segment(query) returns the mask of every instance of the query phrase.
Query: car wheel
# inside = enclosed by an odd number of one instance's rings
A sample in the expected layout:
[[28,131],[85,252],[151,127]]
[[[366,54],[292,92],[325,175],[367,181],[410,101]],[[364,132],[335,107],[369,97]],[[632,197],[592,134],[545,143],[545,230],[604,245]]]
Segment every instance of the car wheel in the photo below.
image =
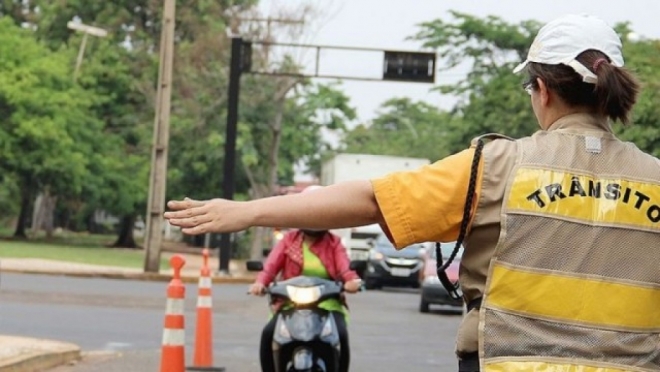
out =
[[380,289],[381,286],[379,284],[376,280],[372,279],[366,279],[365,284],[365,288],[369,290]]
[[420,297],[419,311],[422,313],[428,313],[430,310],[430,304],[426,301],[425,301],[423,297]]

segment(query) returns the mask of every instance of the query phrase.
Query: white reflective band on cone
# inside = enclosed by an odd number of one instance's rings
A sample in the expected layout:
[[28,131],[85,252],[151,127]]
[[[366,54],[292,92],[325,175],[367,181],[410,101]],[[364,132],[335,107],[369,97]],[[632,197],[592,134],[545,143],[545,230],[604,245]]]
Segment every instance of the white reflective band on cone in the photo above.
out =
[[212,286],[212,281],[210,277],[200,277],[199,280],[198,284],[200,288],[211,288]]
[[166,309],[166,314],[173,315],[183,315],[184,313],[184,300],[182,299],[169,299],[167,300]]
[[180,329],[169,329],[165,328],[163,333],[162,344],[164,346],[183,346],[185,343],[185,335],[184,330]]
[[212,298],[209,296],[199,296],[197,300],[197,307],[200,308],[211,308],[212,306]]

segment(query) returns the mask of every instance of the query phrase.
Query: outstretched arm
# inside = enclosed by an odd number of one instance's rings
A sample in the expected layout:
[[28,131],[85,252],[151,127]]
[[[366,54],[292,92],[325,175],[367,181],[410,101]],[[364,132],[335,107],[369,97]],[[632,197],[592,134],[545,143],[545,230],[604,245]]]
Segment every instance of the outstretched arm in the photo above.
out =
[[165,217],[173,225],[182,227],[182,233],[194,235],[212,232],[222,233],[240,231],[253,226],[328,229],[358,226],[376,223],[383,223],[383,218],[375,197],[372,183],[367,180],[340,183],[305,193],[265,198],[244,202],[216,199],[200,201],[188,199],[181,201],[171,201],[167,204],[171,211],[165,213]]

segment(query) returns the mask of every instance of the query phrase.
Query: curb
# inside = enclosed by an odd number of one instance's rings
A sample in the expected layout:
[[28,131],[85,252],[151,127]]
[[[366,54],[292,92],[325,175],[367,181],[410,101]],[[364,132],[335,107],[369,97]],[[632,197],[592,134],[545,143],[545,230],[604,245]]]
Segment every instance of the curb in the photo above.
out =
[[[1,272],[6,273],[40,275],[45,275],[62,276],[84,278],[99,278],[110,279],[133,280],[149,281],[168,282],[172,279],[171,275],[151,273],[115,273],[93,272],[74,272],[56,271],[34,270],[25,270],[19,269],[3,268]],[[239,276],[233,277],[230,276],[226,277],[212,277],[212,283],[217,284],[252,284],[256,278],[244,276]],[[181,280],[185,283],[198,283],[199,276],[191,276],[182,276]],[[5,372],[1,368],[0,372]]]
[[76,345],[70,344],[66,350],[56,352],[42,351],[36,351],[21,355],[0,360],[0,372],[37,372],[46,370],[76,361],[81,360],[81,349]]

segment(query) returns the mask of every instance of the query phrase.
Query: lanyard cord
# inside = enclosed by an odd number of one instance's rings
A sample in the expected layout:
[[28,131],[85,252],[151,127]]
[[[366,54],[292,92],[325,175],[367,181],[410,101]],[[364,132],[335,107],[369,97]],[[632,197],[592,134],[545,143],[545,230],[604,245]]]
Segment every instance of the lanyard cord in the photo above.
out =
[[439,242],[436,243],[436,255],[437,259],[436,264],[438,277],[442,285],[448,292],[451,297],[455,299],[459,299],[463,297],[459,290],[459,286],[458,282],[452,284],[447,275],[446,270],[454,260],[465,238],[471,218],[479,166],[484,143],[483,139],[478,139],[471,167],[465,206],[459,234],[455,247],[446,262],[442,263],[442,257],[441,246]]

